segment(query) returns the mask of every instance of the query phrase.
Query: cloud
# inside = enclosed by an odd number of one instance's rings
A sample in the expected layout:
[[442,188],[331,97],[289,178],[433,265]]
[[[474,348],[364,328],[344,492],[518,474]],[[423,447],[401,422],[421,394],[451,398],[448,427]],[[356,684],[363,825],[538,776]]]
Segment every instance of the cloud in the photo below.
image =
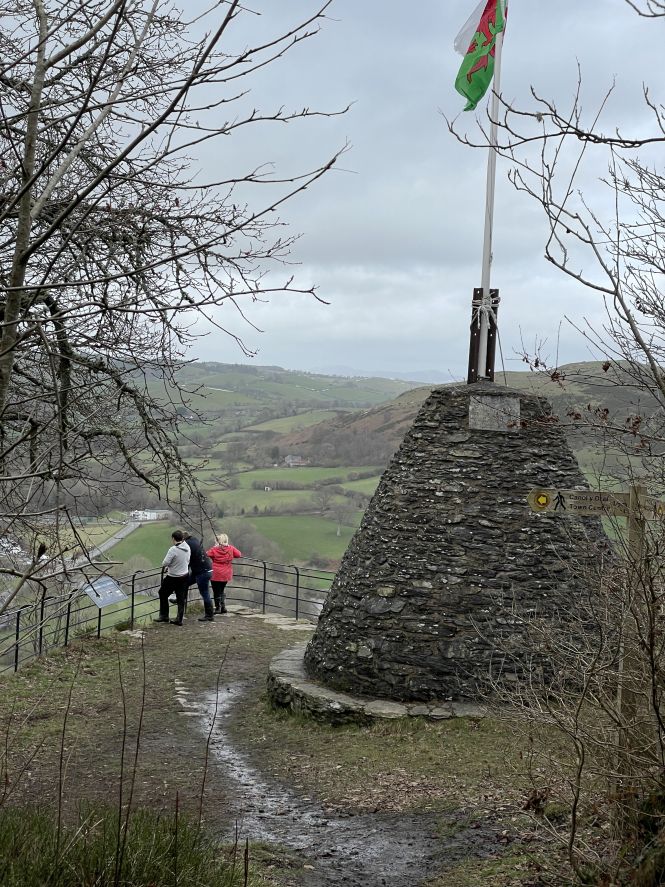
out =
[[[338,0],[321,34],[297,48],[273,68],[264,70],[247,101],[263,108],[280,105],[334,108],[355,101],[348,115],[291,126],[249,131],[227,141],[223,157],[201,154],[206,169],[270,161],[286,172],[311,167],[349,140],[351,147],[337,170],[286,206],[281,214],[302,237],[293,250],[299,284],[316,283],[330,307],[290,294],[247,308],[251,318],[265,333],[244,330],[236,317],[232,323],[259,352],[256,361],[297,368],[344,364],[364,369],[448,369],[461,378],[466,372],[471,291],[479,285],[483,230],[486,152],[461,145],[449,134],[442,113],[456,118],[459,131],[478,134],[474,114],[461,115],[462,100],[452,88],[460,58],[453,53],[452,40],[473,6],[472,0],[425,0],[408,6],[396,0]],[[658,90],[660,78],[652,62],[660,58],[660,24],[636,16],[622,0],[607,0],[602,4],[560,0],[555,15],[544,15],[543,3],[511,4],[505,47],[502,92],[515,107],[534,107],[530,89],[568,109],[582,67],[584,119],[591,119],[616,76],[616,87],[601,121],[607,131],[646,132],[652,123],[641,99],[643,79]],[[496,196],[493,283],[501,289],[500,331],[505,359],[514,361],[522,346],[546,339],[553,359],[576,360],[590,357],[584,340],[562,319],[567,315],[578,324],[603,322],[600,297],[553,270],[542,256],[549,231],[538,204],[506,183],[508,164],[500,160]],[[608,202],[599,179],[606,169],[606,156],[589,148],[575,184],[593,206]],[[260,19],[248,20],[266,34],[282,25],[283,5],[259,0]],[[236,361],[241,357],[212,334],[193,350],[203,358]],[[571,142],[563,148],[564,166],[574,169],[582,146]],[[289,13],[314,8],[309,0],[293,0]],[[591,271],[591,261],[579,255],[580,268]],[[538,147],[528,155],[537,160]]]

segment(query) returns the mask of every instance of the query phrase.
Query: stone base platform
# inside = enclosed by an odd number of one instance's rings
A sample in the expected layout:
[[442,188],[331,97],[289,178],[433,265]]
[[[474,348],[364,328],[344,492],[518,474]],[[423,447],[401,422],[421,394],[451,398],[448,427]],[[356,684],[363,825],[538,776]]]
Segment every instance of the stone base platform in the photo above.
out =
[[305,671],[303,658],[307,643],[301,643],[284,651],[273,658],[270,664],[267,682],[269,699],[274,706],[288,709],[295,713],[300,713],[314,719],[334,724],[353,723],[369,723],[375,719],[394,719],[410,717],[421,717],[435,721],[460,717],[479,718],[486,716],[487,712],[484,707],[476,704],[451,702],[405,703],[382,699],[374,699],[353,696],[330,689],[312,679]]

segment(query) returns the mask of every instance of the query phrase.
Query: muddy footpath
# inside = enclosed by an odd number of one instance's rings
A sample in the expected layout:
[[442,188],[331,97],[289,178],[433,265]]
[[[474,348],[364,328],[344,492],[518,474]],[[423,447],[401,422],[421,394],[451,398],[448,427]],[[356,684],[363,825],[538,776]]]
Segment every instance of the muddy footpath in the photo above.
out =
[[286,848],[303,858],[303,872],[297,883],[313,887],[327,887],[340,884],[349,887],[395,887],[406,884],[416,885],[455,862],[472,855],[483,855],[483,848],[494,839],[496,827],[462,829],[452,838],[443,839],[438,831],[439,817],[432,814],[332,814],[308,798],[302,798],[286,787],[270,781],[250,762],[247,755],[233,744],[227,726],[235,705],[241,704],[246,687],[241,684],[226,686],[218,692],[196,693],[178,680],[175,691],[184,714],[192,718],[191,725],[210,746],[210,763],[227,782],[227,801],[237,812],[237,824],[228,831],[228,841],[234,840],[236,829],[239,839],[269,843]]
[[[235,813],[236,821],[229,828],[226,839],[264,843],[284,848],[301,863],[297,874],[282,883],[312,887],[343,885],[351,887],[392,887],[423,884],[463,859],[483,857],[495,847],[499,827],[494,823],[454,823],[454,814],[445,838],[441,832],[441,814],[425,813],[356,812],[351,810],[331,810],[264,773],[233,737],[230,725],[235,713],[243,706],[248,696],[260,691],[265,682],[265,672],[261,671],[238,681],[229,681],[230,673],[218,689],[201,692],[183,680],[176,679],[174,689],[176,699],[189,726],[209,748],[208,767],[218,785],[221,779],[227,808]],[[300,639],[285,631],[284,647]]]

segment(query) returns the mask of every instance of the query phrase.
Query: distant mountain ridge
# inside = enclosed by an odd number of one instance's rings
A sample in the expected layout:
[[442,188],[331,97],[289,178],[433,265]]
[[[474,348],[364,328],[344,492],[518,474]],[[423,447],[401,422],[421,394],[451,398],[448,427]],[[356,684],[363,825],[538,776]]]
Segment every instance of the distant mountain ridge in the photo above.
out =
[[312,372],[354,378],[379,378],[435,384],[449,384],[455,381],[450,372],[444,372],[432,369],[428,370],[401,371],[395,370],[388,370],[362,371],[348,366],[340,365],[314,368]]
[[[402,440],[429,391],[438,384],[377,377],[329,375],[288,370],[281,367],[195,362],[182,365],[178,372],[179,380],[190,392],[177,409],[187,422],[192,440],[205,440],[209,447],[226,446],[229,433],[258,455],[262,449],[264,461],[270,458],[267,452],[308,456],[315,464],[383,465]],[[569,433],[572,446],[578,451],[596,447],[584,429],[585,418],[592,418],[596,408],[606,409],[615,426],[624,427],[630,416],[649,416],[659,407],[653,396],[637,387],[624,367],[614,363],[589,362],[565,365],[552,372],[510,372],[497,374],[496,383],[547,397]],[[206,426],[197,426],[197,415],[208,419]],[[583,455],[587,461],[598,456]]]
[[[608,368],[597,361],[563,365],[551,375],[543,372],[511,372],[497,376],[497,384],[546,397],[551,403],[555,414],[567,429],[571,444],[585,470],[594,466],[597,456],[584,451],[589,442],[584,425],[585,416],[591,417],[597,408],[608,411],[608,419],[623,428],[627,419],[634,415],[649,416],[660,407],[650,394],[637,387],[621,365],[613,364]],[[433,386],[429,385],[412,389],[391,400],[368,409],[331,417],[318,424],[284,435],[277,441],[281,447],[314,456],[322,441],[333,444],[355,436],[375,439],[376,450],[394,451],[399,445]]]
[[[192,407],[211,415],[234,409],[240,412],[259,414],[263,409],[279,410],[282,406],[296,412],[311,408],[328,408],[345,410],[366,409],[389,403],[407,392],[440,384],[455,384],[435,371],[421,373],[440,377],[427,379],[425,383],[419,378],[404,379],[389,375],[333,375],[285,369],[281,367],[209,362],[191,362],[178,369],[179,382],[191,391],[190,402]],[[564,365],[551,375],[543,372],[519,372],[497,373],[496,383],[544,395],[550,399],[559,416],[576,407],[602,403],[613,413],[631,414],[655,409],[656,403],[648,393],[638,389],[620,364],[612,364],[609,368],[597,361]],[[335,367],[340,371],[356,372],[348,367]]]
[[[416,386],[418,382],[367,376],[353,377],[326,375],[284,369],[276,366],[267,367],[241,364],[227,364],[212,362],[183,363],[176,372],[179,384],[190,391],[184,406],[211,416],[222,414],[234,409],[239,412],[260,414],[262,409],[277,409],[288,406],[294,410],[313,408],[365,408],[387,401]],[[152,384],[158,387],[161,381],[156,378]]]

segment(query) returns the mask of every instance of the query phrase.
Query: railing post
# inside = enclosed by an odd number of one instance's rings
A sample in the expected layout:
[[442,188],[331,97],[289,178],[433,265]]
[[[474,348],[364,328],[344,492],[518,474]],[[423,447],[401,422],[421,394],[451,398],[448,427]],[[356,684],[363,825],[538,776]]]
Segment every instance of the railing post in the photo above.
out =
[[134,628],[135,612],[135,583],[137,574],[144,572],[141,570],[134,573],[132,577],[131,590],[131,606],[130,625],[132,629]]
[[46,593],[46,589],[44,589],[42,596],[40,607],[40,619],[39,632],[38,651],[38,655],[41,656],[43,649],[44,621],[45,609]]
[[296,574],[296,588],[295,611],[295,619],[298,620],[299,616],[299,606],[300,584],[300,568],[294,565],[294,569]]
[[267,580],[267,563],[262,561],[263,565],[263,572],[262,595],[262,613],[265,614],[266,612]]
[[68,646],[70,626],[71,614],[72,603],[72,599],[71,594],[67,606],[66,621],[65,630],[64,647]]
[[19,651],[20,629],[20,621],[22,610],[22,608],[19,608],[16,613],[15,647],[14,662],[14,672],[18,671],[19,659]]
[[98,613],[97,636],[98,640],[101,636],[102,620],[102,608],[99,608]]

